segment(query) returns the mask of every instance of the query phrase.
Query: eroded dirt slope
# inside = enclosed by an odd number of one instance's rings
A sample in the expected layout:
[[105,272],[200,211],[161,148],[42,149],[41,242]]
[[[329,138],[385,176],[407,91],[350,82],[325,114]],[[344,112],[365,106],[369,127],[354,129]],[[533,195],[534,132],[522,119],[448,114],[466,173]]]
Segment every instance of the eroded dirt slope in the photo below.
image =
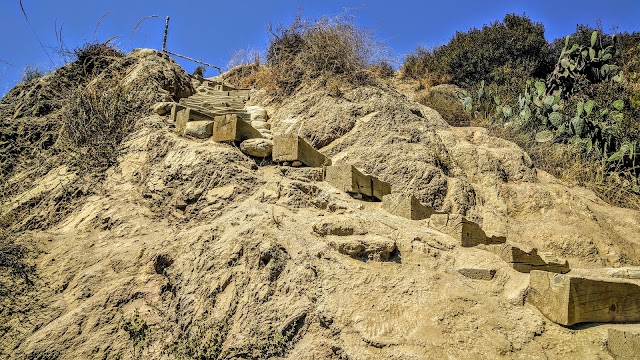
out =
[[[140,118],[137,130],[126,139],[116,164],[104,172],[104,179],[56,226],[20,232],[16,241],[34,246],[35,284],[10,307],[5,301],[0,356],[32,359],[133,358],[134,343],[121,325],[135,315],[150,328],[145,344],[134,351],[146,358],[288,358],[292,359],[567,358],[610,358],[605,348],[607,325],[570,329],[548,322],[535,308],[524,304],[529,275],[515,272],[491,252],[460,247],[453,238],[426,227],[425,221],[412,221],[389,215],[378,204],[359,201],[322,182],[318,170],[285,168],[244,156],[236,146],[177,137],[164,117],[154,115]],[[638,264],[638,212],[610,207],[582,188],[570,188],[532,166],[526,154],[510,142],[488,136],[481,128],[450,128],[435,111],[419,106],[391,87],[381,84],[349,90],[337,99],[311,84],[283,103],[260,101],[270,108],[274,132],[299,132],[339,163],[351,163],[392,183],[394,191],[412,191],[424,202],[442,210],[461,213],[481,223],[489,233],[508,235],[508,239],[566,256],[574,264],[591,267]],[[21,194],[40,198],[74,177],[73,168],[59,166],[34,179],[40,186]],[[464,263],[490,264],[499,270],[492,281],[473,280],[460,275],[456,269]],[[182,72],[164,74],[167,84],[187,76]],[[16,201],[6,201],[1,208],[9,212]],[[138,70],[152,65],[141,61]],[[148,73],[141,70],[126,79]]]

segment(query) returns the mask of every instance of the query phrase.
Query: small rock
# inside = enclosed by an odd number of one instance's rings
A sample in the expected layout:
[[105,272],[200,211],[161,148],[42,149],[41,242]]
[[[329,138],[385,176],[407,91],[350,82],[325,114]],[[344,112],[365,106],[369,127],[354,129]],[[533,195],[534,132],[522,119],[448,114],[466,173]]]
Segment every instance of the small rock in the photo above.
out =
[[272,134],[262,133],[261,133],[265,139],[273,140],[273,136]]
[[265,121],[253,121],[252,119],[251,124],[251,126],[258,130],[269,130],[270,128],[270,124]]
[[161,116],[165,115],[171,112],[172,107],[174,103],[175,102],[161,102],[154,104],[152,108],[153,112]]
[[379,236],[370,236],[372,235],[359,239],[355,239],[341,238],[333,240],[328,244],[340,253],[357,259],[377,261],[389,261],[392,255],[397,248],[395,241]]
[[303,166],[303,163],[300,161],[296,160],[291,163],[291,166],[295,167],[299,167]]
[[357,225],[352,224],[348,221],[342,221],[324,220],[326,221],[321,221],[313,225],[313,231],[317,234],[322,237],[331,235],[336,236],[364,235],[368,233],[366,230]]
[[273,141],[269,139],[261,138],[255,138],[243,141],[240,145],[240,150],[244,153],[250,156],[262,158],[266,157],[271,156],[272,151],[273,147]]
[[189,135],[194,137],[203,139],[211,137],[213,133],[213,127],[214,121],[190,121],[186,123],[185,131],[185,135]]
[[258,106],[248,106],[247,105],[246,110],[250,115],[251,122],[252,121],[266,121],[268,118],[266,109],[263,108]]

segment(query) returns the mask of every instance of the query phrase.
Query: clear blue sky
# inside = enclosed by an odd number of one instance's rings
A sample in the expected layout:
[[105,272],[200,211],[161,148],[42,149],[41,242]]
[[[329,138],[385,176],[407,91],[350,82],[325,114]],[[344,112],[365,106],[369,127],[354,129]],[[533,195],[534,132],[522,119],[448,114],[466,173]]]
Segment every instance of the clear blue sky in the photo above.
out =
[[[16,84],[24,68],[28,65],[52,68],[52,63],[40,46],[34,31],[48,50],[55,65],[62,65],[53,48],[57,46],[55,26],[63,26],[62,35],[67,46],[74,47],[93,40],[105,40],[118,35],[115,43],[125,50],[138,47],[161,48],[165,16],[171,16],[168,46],[169,50],[215,64],[225,68],[234,53],[242,49],[264,49],[268,43],[267,24],[290,23],[300,7],[304,17],[315,18],[322,15],[336,15],[347,9],[352,10],[358,24],[374,30],[378,38],[389,46],[398,59],[418,46],[433,46],[447,42],[457,30],[462,31],[501,19],[508,13],[524,14],[545,25],[547,39],[551,40],[573,32],[577,24],[595,25],[599,19],[605,30],[610,31],[614,26],[620,31],[640,31],[640,0],[579,1],[543,0],[440,0],[436,1],[382,0],[357,0],[293,1],[271,0],[218,1],[114,0],[22,0],[33,28],[32,32],[23,15],[18,0],[0,0],[0,28],[3,35],[0,40],[0,94],[3,94]],[[148,15],[159,15],[160,18],[145,20],[132,36],[132,32],[139,20]],[[192,71],[196,64],[179,61],[188,71]],[[98,21],[107,12],[97,31],[95,29]],[[212,70],[207,75],[216,75]]]

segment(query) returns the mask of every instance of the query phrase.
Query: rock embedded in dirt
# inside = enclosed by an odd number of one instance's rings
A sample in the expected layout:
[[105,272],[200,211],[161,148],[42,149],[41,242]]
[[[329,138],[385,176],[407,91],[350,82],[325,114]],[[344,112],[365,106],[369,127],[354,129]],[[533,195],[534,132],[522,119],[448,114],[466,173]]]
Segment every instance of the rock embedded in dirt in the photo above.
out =
[[323,237],[331,235],[339,236],[363,235],[367,234],[367,230],[355,224],[348,220],[324,220],[317,223],[313,225],[313,232]]
[[268,120],[267,110],[263,108],[258,106],[248,106],[244,109],[250,114],[250,120],[253,121],[258,121],[267,122],[265,121]]
[[342,254],[347,255],[353,258],[362,260],[383,261],[389,261],[393,253],[396,251],[397,247],[395,241],[381,236],[370,236],[356,237],[342,237],[334,238],[329,242],[330,246]]
[[251,121],[251,126],[258,130],[270,130],[270,124],[264,121]]
[[210,138],[212,136],[214,123],[213,121],[208,121],[191,121],[187,122],[185,127],[184,134],[190,136],[197,138],[202,139]]
[[154,104],[152,108],[153,112],[161,116],[165,115],[171,112],[172,108],[175,103],[173,102],[161,102]]
[[250,139],[243,141],[240,145],[240,150],[244,153],[250,156],[262,158],[266,157],[271,156],[273,148],[273,141],[265,138],[256,138],[254,139]]

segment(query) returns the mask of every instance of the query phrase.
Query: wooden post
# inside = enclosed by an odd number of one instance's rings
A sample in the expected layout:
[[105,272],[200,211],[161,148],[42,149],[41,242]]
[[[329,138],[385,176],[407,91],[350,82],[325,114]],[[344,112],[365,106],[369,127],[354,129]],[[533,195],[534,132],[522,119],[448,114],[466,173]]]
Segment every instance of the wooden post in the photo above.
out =
[[165,53],[166,53],[166,46],[168,34],[168,30],[170,17],[168,15],[166,18],[166,22],[165,26],[163,43],[162,48],[162,52]]

